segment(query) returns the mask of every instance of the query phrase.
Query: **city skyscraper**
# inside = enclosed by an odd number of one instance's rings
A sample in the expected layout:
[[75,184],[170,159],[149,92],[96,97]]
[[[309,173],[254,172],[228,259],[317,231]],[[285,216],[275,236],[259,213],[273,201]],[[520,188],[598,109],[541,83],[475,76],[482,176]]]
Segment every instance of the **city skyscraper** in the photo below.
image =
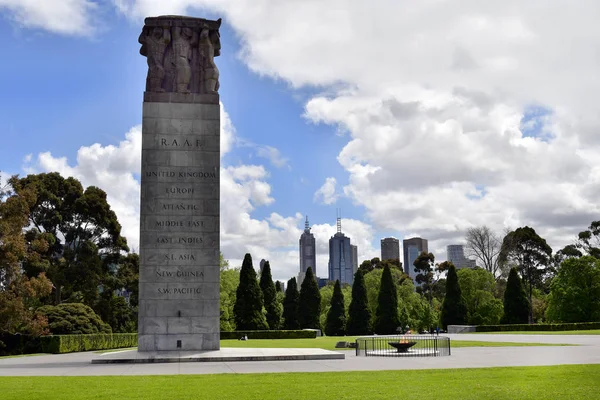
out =
[[305,224],[305,228],[299,240],[299,250],[300,266],[297,283],[299,288],[302,283],[307,269],[310,266],[316,278],[316,244],[314,236],[310,231],[308,216],[306,216]]
[[464,254],[464,245],[447,245],[447,260],[451,262],[457,269],[464,268],[474,268],[476,265],[476,261],[467,258]]
[[392,259],[400,259],[400,253],[399,240],[393,237],[389,237],[387,238],[381,239],[381,261]]
[[353,259],[350,238],[344,235],[341,230],[341,218],[337,217],[337,232],[329,239],[329,261],[328,265],[329,271],[329,280],[334,282],[338,279],[341,284],[346,283],[352,285],[353,281]]
[[352,257],[353,271],[353,275],[355,274],[358,268],[358,259],[357,246],[355,245],[351,245]]
[[412,238],[403,240],[403,249],[404,269],[405,273],[415,280],[416,276],[413,263],[421,252],[428,252],[428,240],[416,237]]

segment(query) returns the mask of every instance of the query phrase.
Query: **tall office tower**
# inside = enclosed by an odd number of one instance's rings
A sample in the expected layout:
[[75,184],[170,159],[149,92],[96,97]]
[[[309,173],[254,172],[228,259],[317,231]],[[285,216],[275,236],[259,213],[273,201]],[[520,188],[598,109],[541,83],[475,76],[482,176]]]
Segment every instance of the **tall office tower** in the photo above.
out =
[[260,263],[259,264],[259,278],[262,274],[263,269],[265,262],[266,264],[266,260],[265,259],[261,259]]
[[464,245],[447,245],[447,260],[452,262],[457,269],[464,268],[474,268],[477,261],[466,258],[464,254]]
[[316,276],[316,247],[314,235],[310,231],[308,216],[306,216],[305,224],[305,228],[299,240],[299,254],[300,268],[297,281],[298,287],[299,288],[303,281],[307,268],[311,266],[313,274]]
[[404,269],[405,273],[409,275],[415,281],[416,275],[413,263],[421,252],[428,252],[428,240],[416,237],[412,238],[403,240],[403,247]]
[[357,272],[358,266],[358,261],[357,246],[355,245],[351,245],[352,259],[353,271],[353,275]]
[[346,283],[352,285],[353,281],[353,262],[350,238],[344,235],[341,230],[341,218],[337,217],[337,231],[335,235],[330,238],[329,245],[329,261],[328,265],[329,271],[329,280],[334,282],[339,279],[341,284]]
[[381,261],[392,259],[400,259],[400,255],[399,240],[393,237],[389,237],[387,238],[381,239]]

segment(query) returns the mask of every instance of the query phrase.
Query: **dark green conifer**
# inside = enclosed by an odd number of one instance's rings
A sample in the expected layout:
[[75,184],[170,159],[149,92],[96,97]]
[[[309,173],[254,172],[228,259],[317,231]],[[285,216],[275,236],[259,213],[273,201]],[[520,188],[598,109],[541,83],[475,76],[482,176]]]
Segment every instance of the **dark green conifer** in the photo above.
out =
[[311,267],[308,267],[303,281],[301,287],[299,299],[299,308],[298,319],[301,329],[320,329],[321,295]]
[[235,322],[237,330],[268,330],[268,325],[263,310],[263,295],[258,283],[256,273],[253,267],[251,255],[248,252],[245,256],[240,273],[240,281],[236,293],[236,301],[234,307]]
[[344,299],[339,280],[336,280],[331,300],[331,305],[327,313],[325,332],[326,336],[341,336],[345,335],[346,317]]
[[400,325],[398,310],[398,300],[396,288],[396,285],[393,279],[389,265],[386,264],[383,270],[378,298],[378,302],[374,324],[374,332],[381,335],[396,333],[397,329]]
[[260,287],[262,291],[264,300],[264,305],[266,312],[266,318],[270,330],[275,330],[279,329],[281,316],[281,311],[280,306],[277,300],[276,289],[272,279],[271,270],[269,261],[266,261],[263,267],[260,280]]
[[284,322],[283,322],[285,330],[297,330],[300,326],[298,320],[298,312],[299,294],[297,289],[297,285],[296,278],[291,278],[287,283],[287,285],[283,302],[283,316]]
[[510,271],[504,295],[504,314],[501,320],[501,323],[506,324],[524,324],[528,323],[529,311],[529,302],[526,291],[515,267],[512,267]]
[[348,335],[367,335],[372,333],[371,324],[371,312],[369,308],[367,291],[364,278],[364,273],[359,269],[354,276],[354,282],[352,288],[352,296],[349,308],[347,326],[346,330]]
[[464,299],[462,295],[455,266],[451,265],[448,271],[446,283],[446,294],[443,301],[441,313],[441,322],[444,329],[447,329],[447,325],[462,325],[466,323],[467,319],[467,307]]

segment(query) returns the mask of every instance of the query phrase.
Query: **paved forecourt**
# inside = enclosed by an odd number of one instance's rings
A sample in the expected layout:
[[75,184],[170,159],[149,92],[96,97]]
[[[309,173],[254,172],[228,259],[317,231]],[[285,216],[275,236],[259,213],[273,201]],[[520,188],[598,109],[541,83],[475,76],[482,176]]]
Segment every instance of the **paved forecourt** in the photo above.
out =
[[477,347],[452,349],[451,357],[397,358],[356,357],[353,351],[343,351],[346,360],[257,361],[253,362],[193,362],[133,364],[92,364],[91,360],[100,357],[94,352],[9,358],[0,359],[0,376],[78,376],[101,375],[166,375],[189,374],[293,372],[326,372],[423,369],[470,368],[519,366],[536,366],[570,364],[600,364],[600,336],[558,335],[474,335],[448,335],[454,340],[470,340],[516,342],[563,343],[572,343],[574,346],[512,347]]

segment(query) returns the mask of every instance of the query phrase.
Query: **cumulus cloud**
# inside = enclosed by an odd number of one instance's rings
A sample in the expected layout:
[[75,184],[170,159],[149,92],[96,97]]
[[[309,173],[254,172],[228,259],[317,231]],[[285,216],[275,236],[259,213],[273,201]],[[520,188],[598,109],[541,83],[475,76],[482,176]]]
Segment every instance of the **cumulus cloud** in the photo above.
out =
[[314,201],[322,203],[327,205],[334,204],[339,196],[336,192],[336,179],[333,177],[327,177],[323,185],[314,193]]
[[[541,9],[536,3],[513,0],[480,2],[469,0],[450,2],[381,0],[375,7],[362,1],[321,0],[301,3],[275,0],[252,3],[241,1],[179,0],[168,6],[147,0],[131,0],[123,11],[134,17],[167,12],[192,12],[205,8],[223,16],[242,38],[242,58],[255,73],[287,81],[294,87],[310,86],[322,88],[328,94],[315,96],[306,102],[305,116],[309,121],[330,125],[333,131],[347,132],[348,142],[339,152],[338,159],[350,178],[342,192],[364,208],[376,229],[415,232],[431,240],[431,247],[441,249],[450,242],[460,241],[466,228],[486,223],[501,232],[503,228],[531,224],[557,248],[571,242],[573,234],[598,217],[600,210],[596,200],[600,190],[600,140],[599,131],[600,56],[590,49],[600,48],[600,26],[596,21],[600,6],[598,2],[548,0]],[[531,119],[530,107],[541,107],[548,112]]]
[[[261,258],[270,259],[275,279],[286,280],[297,274],[298,266],[297,240],[301,233],[298,227],[302,221],[302,215],[298,213],[287,217],[274,212],[264,219],[253,218],[252,214],[257,208],[272,205],[275,200],[271,195],[268,170],[262,165],[222,165],[220,177],[221,185],[221,250],[232,266],[240,266],[245,253],[249,252],[256,257],[256,268]],[[122,233],[127,239],[131,249],[139,251],[139,216],[140,182],[134,177],[139,176],[141,163],[141,126],[136,126],[129,131],[118,145],[104,145],[97,143],[78,149],[76,162],[71,162],[65,157],[57,156],[48,152],[25,156],[23,169],[27,173],[49,172],[53,171],[79,179],[85,187],[92,185],[99,187],[107,192],[108,201],[122,225]],[[221,143],[222,155],[230,151],[236,135],[228,115],[222,106],[221,113]]]
[[93,22],[94,18],[94,12],[99,8],[95,2],[88,0],[0,0],[0,11],[5,10],[11,18],[18,24],[24,27],[42,29],[55,33],[67,35],[88,36],[92,34],[95,30]]

